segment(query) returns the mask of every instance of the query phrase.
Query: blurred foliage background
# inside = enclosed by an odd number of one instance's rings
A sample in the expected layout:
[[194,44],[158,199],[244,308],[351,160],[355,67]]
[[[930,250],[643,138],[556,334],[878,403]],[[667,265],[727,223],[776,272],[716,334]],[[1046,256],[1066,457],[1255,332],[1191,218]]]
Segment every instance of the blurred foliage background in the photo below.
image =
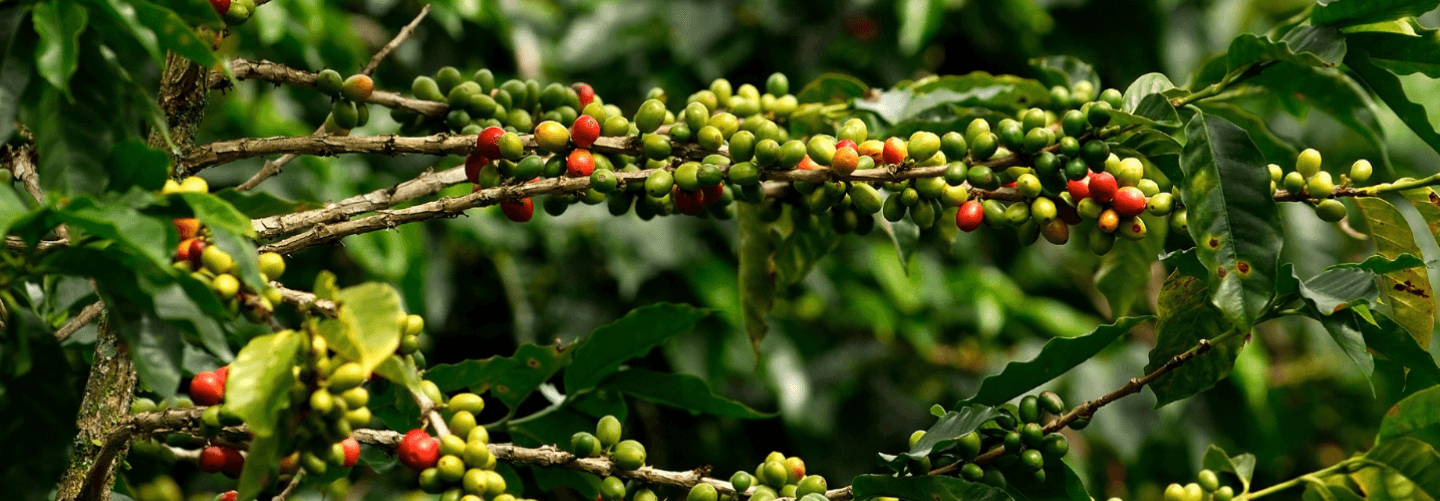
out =
[[[322,268],[336,271],[344,286],[374,279],[398,285],[410,310],[426,316],[431,364],[512,353],[520,343],[575,339],[641,305],[663,300],[714,308],[699,330],[644,358],[642,365],[700,376],[725,395],[781,417],[757,421],[713,418],[632,401],[626,432],[647,444],[653,466],[682,470],[710,463],[724,475],[752,467],[771,449],[798,456],[837,487],[856,474],[877,471],[875,453],[900,451],[911,431],[931,425],[930,405],[951,406],[1011,360],[1028,357],[1050,338],[1083,334],[1114,315],[1094,279],[1100,261],[1081,247],[1018,246],[1013,236],[986,229],[954,240],[928,233],[906,265],[883,235],[849,236],[800,283],[782,290],[758,358],[740,326],[733,220],[611,217],[602,206],[576,205],[560,219],[543,216],[524,226],[508,223],[495,208],[345,239],[341,246],[308,249],[293,256],[286,282],[304,289]],[[672,108],[717,77],[759,85],[770,72],[785,71],[797,87],[827,71],[852,75],[879,89],[925,75],[982,71],[1032,76],[1029,58],[1067,53],[1094,65],[1105,86],[1122,89],[1143,72],[1162,71],[1179,84],[1238,33],[1263,31],[1305,8],[1306,0],[860,0],[829,2],[790,0],[436,0],[428,20],[376,72],[377,87],[408,92],[412,78],[452,64],[467,74],[485,66],[501,77],[590,83],[605,100],[632,112],[652,86],[666,90]],[[1164,483],[1189,481],[1207,445],[1257,454],[1260,486],[1321,467],[1368,447],[1381,414],[1401,395],[1399,370],[1378,360],[1374,392],[1313,321],[1267,323],[1238,361],[1233,376],[1199,397],[1154,410],[1148,392],[1105,408],[1084,433],[1070,433],[1073,463],[1096,498],[1158,499]],[[424,5],[417,0],[274,0],[224,43],[222,55],[272,60],[312,71],[327,67],[353,73]],[[326,117],[329,101],[314,91],[245,81],[223,96],[214,94],[197,141],[310,133]],[[344,156],[340,158],[302,157],[259,189],[315,205],[394,185],[426,169],[458,166],[462,158]],[[1297,148],[1312,146],[1339,162],[1378,155],[1369,144],[1321,113],[1291,113],[1275,102],[1252,102],[1281,138]],[[1050,386],[1072,403],[1100,395],[1142,372],[1152,340],[1144,327]],[[1369,245],[1288,206],[1286,258],[1306,277],[1324,266],[1368,255]],[[1431,174],[1440,159],[1382,107],[1381,120],[1399,174]],[[253,174],[263,161],[254,159],[203,172],[214,188],[234,186]],[[1149,313],[1164,269],[1127,271],[1118,278],[1151,282],[1133,310]],[[366,491],[377,500],[412,481],[376,475]],[[372,121],[356,135],[393,133],[398,125],[376,106]],[[133,69],[141,80],[155,82],[157,69]],[[204,491],[206,480],[194,477],[189,487]],[[1434,12],[1422,24],[1440,25]]]

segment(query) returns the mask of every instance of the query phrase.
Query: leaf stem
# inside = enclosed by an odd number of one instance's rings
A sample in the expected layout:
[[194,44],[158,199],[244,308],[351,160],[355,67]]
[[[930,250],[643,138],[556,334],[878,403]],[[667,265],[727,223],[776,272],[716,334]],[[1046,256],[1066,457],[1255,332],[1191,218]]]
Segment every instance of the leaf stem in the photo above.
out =
[[1177,98],[1171,101],[1172,107],[1180,108],[1199,100],[1215,97],[1232,85],[1241,82],[1258,75],[1266,68],[1274,64],[1268,61],[1249,65],[1242,71],[1232,71],[1219,81],[1189,95]]
[[1246,501],[1255,499],[1284,490],[1306,481],[1319,482],[1321,476],[1328,474],[1343,468],[1356,461],[1357,458],[1352,458],[1340,462],[1327,468],[1303,475],[1287,481],[1279,483],[1261,490],[1250,493],[1244,494],[1236,498],[1237,501]]

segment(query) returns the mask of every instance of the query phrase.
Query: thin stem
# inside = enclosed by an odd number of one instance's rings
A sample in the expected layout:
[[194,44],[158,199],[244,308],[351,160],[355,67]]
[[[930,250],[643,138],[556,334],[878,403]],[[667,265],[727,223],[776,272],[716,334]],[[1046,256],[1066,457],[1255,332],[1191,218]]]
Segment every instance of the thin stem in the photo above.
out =
[[1303,475],[1287,481],[1276,484],[1267,488],[1237,497],[1237,501],[1246,501],[1266,496],[1281,491],[1308,481],[1315,482],[1321,481],[1320,477],[1346,467],[1361,458],[1352,458],[1340,462],[1327,468]]
[[1186,96],[1171,100],[1172,107],[1180,108],[1197,101],[1217,96],[1231,85],[1241,82],[1258,75],[1265,69],[1274,64],[1268,61],[1250,65],[1241,71],[1228,73],[1222,80]]

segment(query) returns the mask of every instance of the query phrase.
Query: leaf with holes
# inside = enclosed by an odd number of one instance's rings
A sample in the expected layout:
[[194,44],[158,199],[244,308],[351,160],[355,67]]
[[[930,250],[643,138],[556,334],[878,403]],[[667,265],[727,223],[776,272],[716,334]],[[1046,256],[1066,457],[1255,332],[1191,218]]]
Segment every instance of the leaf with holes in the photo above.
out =
[[[1413,335],[1421,347],[1428,347],[1434,322],[1435,305],[1431,286],[1426,269],[1417,267],[1394,271],[1382,276],[1382,288],[1389,303],[1394,320]],[[1367,223],[1369,235],[1374,240],[1378,254],[1394,260],[1403,254],[1422,255],[1408,224],[1401,213],[1390,203],[1379,197],[1356,197],[1354,202]]]
[[[1201,339],[1212,339],[1226,331],[1227,324],[1218,310],[1207,298],[1208,286],[1198,278],[1173,272],[1163,286],[1157,301],[1156,345],[1150,352],[1145,372],[1150,373],[1167,363],[1171,358],[1195,347]],[[1197,357],[1159,377],[1147,387],[1156,395],[1156,408],[1171,402],[1186,398],[1208,389],[1229,374],[1240,351],[1244,346],[1243,337],[1237,336],[1220,343],[1213,343],[1209,352]]]
[[1263,157],[1245,131],[1222,117],[1198,113],[1186,127],[1187,141],[1181,163],[1186,175],[1183,196],[1189,208],[1189,231],[1196,244],[1197,256],[1207,270],[1207,281],[1213,303],[1236,328],[1247,331],[1266,307],[1274,292],[1282,232],[1276,204],[1269,189],[1271,181]]

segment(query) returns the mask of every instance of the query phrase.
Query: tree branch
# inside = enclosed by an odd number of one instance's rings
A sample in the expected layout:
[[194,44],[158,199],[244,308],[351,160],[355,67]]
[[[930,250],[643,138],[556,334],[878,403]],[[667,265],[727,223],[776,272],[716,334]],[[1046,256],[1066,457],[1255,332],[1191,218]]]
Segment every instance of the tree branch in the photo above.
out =
[[286,288],[279,282],[273,281],[269,284],[279,289],[285,302],[301,307],[313,307],[318,311],[328,316],[333,317],[337,315],[339,305],[332,301],[324,299],[320,299],[313,293],[292,289]]
[[418,198],[435,194],[447,187],[466,181],[463,167],[457,167],[440,172],[427,171],[413,179],[390,187],[327,204],[323,208],[274,216],[252,220],[252,225],[261,240],[275,238],[318,225],[347,220],[352,216],[384,209]]
[[412,21],[402,28],[393,39],[379,49],[372,57],[365,67],[361,70],[361,74],[367,75],[372,75],[375,70],[382,61],[396,48],[411,36],[422,20],[427,16],[431,9],[430,5],[426,4]]
[[77,315],[62,326],[54,333],[57,340],[62,342],[81,328],[89,324],[98,318],[105,308],[102,301],[97,301],[85,307]]
[[[292,68],[282,64],[262,60],[234,59],[230,63],[233,74],[240,80],[253,79],[294,86],[309,88],[315,88],[316,74]],[[444,116],[448,111],[448,104],[405,97],[397,93],[376,89],[366,102],[392,108],[402,109],[415,113],[436,117]],[[224,88],[233,84],[223,75],[212,73],[208,81],[210,88]]]
[[136,376],[127,348],[114,331],[110,317],[101,318],[95,354],[77,422],[80,431],[75,440],[71,463],[57,488],[55,499],[64,501],[79,500],[107,500],[116,470],[115,458],[122,457],[128,449],[130,429],[125,425],[135,390]]

